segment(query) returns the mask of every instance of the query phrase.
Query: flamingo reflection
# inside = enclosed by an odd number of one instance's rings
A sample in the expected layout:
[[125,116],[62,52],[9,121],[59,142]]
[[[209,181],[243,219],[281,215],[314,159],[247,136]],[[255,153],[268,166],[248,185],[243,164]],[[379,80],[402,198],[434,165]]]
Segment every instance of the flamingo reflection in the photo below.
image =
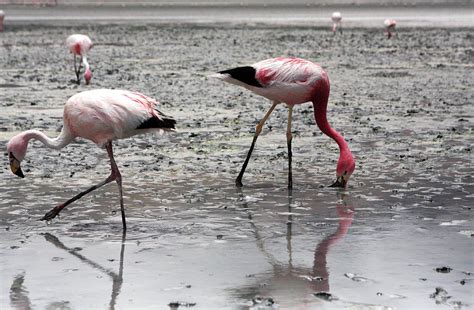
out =
[[118,273],[106,268],[95,262],[89,259],[83,255],[79,253],[73,248],[68,247],[61,242],[57,237],[49,233],[45,233],[44,236],[46,240],[54,245],[58,248],[63,250],[74,256],[80,260],[84,263],[96,269],[110,277],[112,280],[112,287],[111,298],[109,304],[109,309],[115,309],[116,301],[121,289],[123,281],[124,254],[125,248],[126,234],[124,230],[122,234],[119,267]]
[[10,288],[10,304],[13,309],[20,309],[27,310],[32,309],[31,300],[30,302],[28,291],[24,285],[25,275],[25,271],[16,276]]
[[[235,291],[240,298],[253,301],[255,304],[255,296],[268,296],[270,300],[278,303],[280,307],[285,307],[286,302],[290,306],[298,305],[299,308],[303,309],[307,306],[313,305],[319,301],[313,294],[319,292],[318,296],[324,299],[330,298],[329,273],[327,258],[330,249],[347,234],[353,220],[354,213],[352,207],[347,205],[346,198],[341,196],[341,202],[336,205],[336,210],[338,218],[338,226],[335,232],[326,237],[316,245],[314,252],[313,263],[312,267],[308,267],[294,266],[293,259],[292,237],[293,213],[293,198],[291,194],[288,197],[288,210],[286,236],[286,245],[288,256],[288,263],[283,263],[267,250],[262,237],[257,226],[252,220],[252,215],[249,213],[249,218],[258,247],[272,268],[271,272],[263,274],[259,279],[258,284],[253,284],[245,287],[237,288]],[[245,202],[243,207],[248,208]]]

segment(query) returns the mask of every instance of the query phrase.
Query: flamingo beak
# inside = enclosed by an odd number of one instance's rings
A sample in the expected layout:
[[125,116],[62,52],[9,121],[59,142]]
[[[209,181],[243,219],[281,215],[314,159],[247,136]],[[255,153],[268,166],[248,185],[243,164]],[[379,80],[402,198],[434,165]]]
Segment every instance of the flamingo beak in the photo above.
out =
[[20,162],[15,158],[11,152],[9,154],[10,167],[12,172],[16,175],[22,178],[24,178],[24,175],[21,169]]
[[344,188],[346,187],[347,181],[344,176],[338,176],[336,181],[331,185],[328,187]]

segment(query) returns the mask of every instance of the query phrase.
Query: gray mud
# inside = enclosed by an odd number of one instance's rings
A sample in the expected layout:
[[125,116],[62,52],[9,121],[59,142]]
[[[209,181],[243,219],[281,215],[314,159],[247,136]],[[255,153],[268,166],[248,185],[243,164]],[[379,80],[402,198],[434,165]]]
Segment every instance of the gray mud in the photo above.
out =
[[[116,186],[110,184],[68,207],[50,224],[37,220],[54,206],[108,175],[109,165],[105,152],[84,140],[58,151],[47,150],[37,142],[31,144],[23,167],[27,178],[17,178],[9,172],[7,155],[0,157],[0,251],[1,265],[0,304],[2,309],[182,308],[201,309],[306,309],[323,308],[422,309],[473,308],[473,171],[472,162],[473,128],[473,29],[404,29],[392,40],[386,40],[381,29],[344,30],[343,35],[333,36],[329,31],[307,27],[252,26],[100,25],[61,27],[51,26],[16,26],[0,35],[0,145],[24,129],[38,128],[55,137],[62,125],[62,106],[70,95],[91,88],[122,88],[140,91],[161,101],[161,109],[177,118],[178,133],[137,137],[115,142],[116,159],[122,172],[129,229],[126,236],[122,236]],[[252,138],[253,128],[270,103],[246,90],[205,77],[212,72],[280,55],[301,57],[320,63],[328,72],[332,83],[328,117],[333,126],[346,136],[357,160],[357,168],[345,193],[325,187],[334,180],[338,151],[334,142],[320,133],[314,122],[311,104],[296,106],[293,124],[294,190],[290,196],[286,188],[286,108],[278,107],[264,129],[244,179],[245,188],[237,190],[233,184]],[[72,59],[62,44],[67,36],[76,32],[89,34],[95,45],[89,57],[94,76],[90,87],[74,85]]]

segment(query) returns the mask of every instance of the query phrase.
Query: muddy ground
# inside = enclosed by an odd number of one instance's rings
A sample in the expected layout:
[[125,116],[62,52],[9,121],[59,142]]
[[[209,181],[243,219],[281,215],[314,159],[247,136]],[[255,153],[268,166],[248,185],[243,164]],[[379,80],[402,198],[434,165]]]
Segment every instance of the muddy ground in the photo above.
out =
[[[325,28],[260,25],[78,25],[68,27],[49,25],[13,26],[0,36],[0,146],[19,131],[36,127],[55,137],[62,126],[62,106],[70,95],[92,88],[120,88],[140,91],[161,101],[161,109],[177,118],[179,131],[171,134],[142,136],[115,142],[115,156],[124,178],[124,194],[129,227],[126,236],[122,235],[116,186],[111,184],[73,204],[49,225],[38,220],[46,211],[88,186],[104,179],[110,171],[106,153],[85,140],[58,151],[47,150],[37,142],[31,144],[23,168],[27,177],[21,180],[10,173],[6,153],[0,159],[0,246],[1,262],[0,303],[2,309],[62,309],[123,308],[158,309],[190,307],[198,309],[328,309],[345,307],[381,309],[473,308],[473,173],[472,160],[473,130],[473,44],[471,28],[436,29],[402,29],[393,40],[386,40],[381,29],[345,29],[343,34],[334,36]],[[207,78],[212,72],[277,56],[295,56],[319,62],[328,72],[332,83],[328,117],[333,126],[344,134],[356,158],[357,166],[348,189],[343,192],[326,187],[334,181],[338,151],[334,142],[320,133],[314,122],[311,103],[295,107],[293,123],[294,191],[287,193],[286,109],[283,105],[276,110],[265,127],[247,171],[242,190],[235,189],[234,182],[252,138],[255,124],[269,107],[269,102],[240,88]],[[75,33],[88,33],[95,44],[89,58],[94,75],[91,86],[75,85],[71,56],[62,45],[67,35]]]

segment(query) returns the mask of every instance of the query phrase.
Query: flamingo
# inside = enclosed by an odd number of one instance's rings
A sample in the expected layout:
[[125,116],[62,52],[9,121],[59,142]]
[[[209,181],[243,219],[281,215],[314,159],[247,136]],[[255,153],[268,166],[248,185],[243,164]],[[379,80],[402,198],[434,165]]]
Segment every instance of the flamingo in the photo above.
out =
[[271,107],[257,125],[253,140],[242,168],[235,182],[238,187],[242,187],[242,179],[255,145],[256,141],[262,130],[264,124],[277,105],[281,103],[286,103],[288,110],[287,136],[288,158],[288,188],[292,189],[292,152],[291,148],[292,136],[291,127],[293,107],[298,104],[312,101],[314,108],[314,116],[319,129],[326,135],[332,138],[338,145],[340,152],[336,170],[337,181],[331,187],[346,187],[347,183],[355,168],[355,161],[347,143],[341,134],[332,128],[326,118],[327,106],[330,90],[330,83],[326,72],[318,65],[307,60],[296,58],[280,57],[261,61],[249,66],[244,66],[222,71],[211,76],[232,84],[242,86],[255,93],[268,99],[273,102]]
[[176,122],[173,118],[164,114],[158,110],[158,102],[151,98],[140,93],[124,90],[99,89],[81,92],[69,98],[64,107],[62,130],[58,137],[51,139],[38,130],[28,130],[20,133],[12,138],[7,145],[11,171],[16,175],[22,178],[24,177],[20,163],[25,157],[29,140],[34,139],[41,141],[47,148],[60,149],[72,142],[76,138],[82,138],[90,140],[100,147],[105,147],[109,157],[111,166],[111,174],[103,181],[78,194],[64,203],[56,206],[41,219],[48,221],[56,217],[66,206],[90,192],[102,186],[115,180],[118,186],[123,227],[126,231],[126,225],[122,189],[122,177],[113,156],[112,141],[150,132],[163,131],[174,131]]
[[0,10],[0,32],[3,32],[4,29],[3,25],[5,14],[3,10]]
[[[87,35],[77,34],[73,34],[68,37],[66,41],[66,45],[69,50],[74,56],[74,64],[75,72],[77,80],[77,84],[80,84],[80,71],[83,64],[85,68],[84,77],[86,85],[89,84],[92,77],[92,72],[91,72],[89,64],[87,60],[87,54],[93,46],[91,39]],[[76,62],[76,56],[78,56],[81,58],[81,62],[78,68]]]
[[[341,23],[342,17],[342,16],[340,12],[334,12],[331,18],[333,22],[333,25],[332,30],[334,34],[336,33],[336,29],[339,24],[339,27]],[[340,26],[340,31],[342,32],[342,28]]]
[[392,32],[394,32],[395,28],[397,23],[396,20],[392,19],[387,19],[384,21],[384,25],[386,26],[387,39],[390,39],[392,36]]

